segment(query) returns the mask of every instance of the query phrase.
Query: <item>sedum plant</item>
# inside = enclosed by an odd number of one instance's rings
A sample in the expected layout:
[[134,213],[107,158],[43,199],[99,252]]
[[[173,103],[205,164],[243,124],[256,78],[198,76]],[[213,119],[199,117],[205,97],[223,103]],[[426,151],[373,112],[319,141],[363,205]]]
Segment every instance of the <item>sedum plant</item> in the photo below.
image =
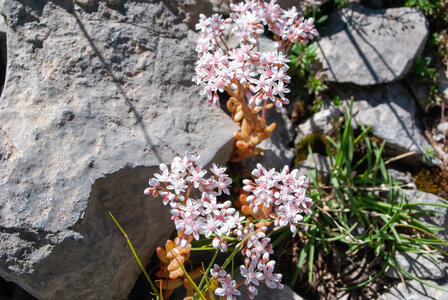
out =
[[[176,157],[169,168],[166,164],[160,164],[160,172],[148,181],[150,186],[145,191],[146,195],[161,196],[164,204],[170,206],[172,218],[176,228],[178,237],[174,241],[168,240],[164,248],[158,247],[157,254],[161,262],[158,275],[164,279],[157,286],[165,290],[164,297],[169,296],[173,289],[184,284],[192,297],[195,295],[205,299],[206,292],[231,299],[241,293],[236,289],[243,284],[252,300],[258,293],[257,288],[262,281],[270,289],[283,288],[281,281],[282,275],[274,272],[276,262],[272,260],[273,248],[267,233],[270,224],[280,227],[288,226],[292,232],[296,232],[303,219],[303,215],[310,215],[313,202],[307,195],[308,186],[305,176],[297,176],[297,170],[290,171],[286,165],[280,173],[274,170],[266,170],[260,163],[252,173],[253,180],[245,179],[243,188],[247,193],[245,200],[253,214],[251,218],[244,217],[233,207],[231,201],[219,202],[217,198],[223,194],[230,194],[229,189],[232,181],[223,168],[213,164],[210,177],[206,178],[207,171],[198,164],[199,155],[188,153],[184,158]],[[200,267],[188,273],[184,265],[188,261],[193,241],[205,240],[216,253],[206,269]],[[239,268],[243,281],[237,282],[226,269],[239,252],[245,260]],[[231,246],[233,250],[222,266],[214,263],[219,250],[226,253]],[[193,280],[203,276],[198,286]]]
[[[227,92],[231,98],[227,101],[227,108],[232,114],[232,118],[242,128],[235,133],[236,145],[231,161],[240,161],[244,158],[260,154],[262,149],[256,147],[260,142],[271,136],[271,132],[275,129],[276,123],[266,125],[266,110],[274,107],[278,111],[290,101],[284,95],[290,91],[287,86],[291,78],[287,74],[289,60],[287,54],[294,42],[306,45],[310,39],[319,35],[314,26],[314,18],[306,19],[300,18],[295,6],[288,10],[282,10],[275,0],[268,2],[253,0],[248,0],[235,4],[230,5],[231,12],[230,18],[224,19],[221,15],[215,14],[208,18],[201,14],[199,23],[195,26],[200,33],[196,48],[198,54],[193,81],[201,87],[201,95],[205,95],[209,104],[219,104],[219,93]],[[258,37],[264,33],[266,26],[274,35],[276,51],[270,52],[263,52],[257,51]],[[235,35],[238,39],[238,46],[234,48],[229,47],[226,42],[227,35]]]
[[[273,226],[277,228],[288,227],[294,234],[302,224],[304,215],[310,215],[313,202],[307,195],[308,184],[306,176],[298,176],[298,170],[291,170],[286,166],[279,172],[273,169],[267,170],[260,163],[252,173],[253,179],[244,181],[244,216],[228,201],[220,202],[218,198],[230,193],[231,178],[225,173],[226,169],[213,164],[209,174],[198,164],[199,156],[194,153],[187,153],[186,157],[176,157],[170,165],[160,164],[160,171],[151,178],[145,194],[160,197],[165,205],[169,205],[177,236],[174,240],[168,240],[164,247],[159,247],[156,252],[160,262],[156,275],[160,278],[154,286],[145,270],[155,298],[168,298],[175,288],[183,285],[187,291],[187,299],[213,299],[217,296],[231,299],[241,294],[237,287],[244,286],[251,300],[259,293],[257,287],[262,283],[272,289],[284,288],[281,282],[282,274],[274,272],[276,262],[272,259],[273,247],[267,234]],[[227,92],[230,96],[226,106],[232,114],[232,118],[242,128],[235,134],[236,142],[231,161],[240,161],[244,158],[262,153],[256,145],[270,136],[276,124],[266,125],[266,110],[274,107],[278,111],[290,101],[284,95],[290,91],[286,86],[291,78],[286,74],[289,60],[286,55],[294,42],[305,44],[318,35],[312,19],[299,18],[296,8],[284,10],[273,0],[268,3],[256,0],[247,0],[236,4],[231,4],[230,18],[225,19],[217,14],[207,17],[201,14],[196,29],[201,32],[196,48],[198,54],[193,81],[202,87],[200,94],[206,96],[208,104],[219,104],[219,93]],[[189,268],[191,251],[197,250],[194,244],[216,251],[210,262],[195,269]],[[264,33],[266,26],[274,35],[276,51],[262,52],[257,50],[259,36]],[[240,282],[236,281],[233,269],[238,254],[243,257],[238,271],[244,279]],[[230,49],[225,39],[230,35],[238,36],[238,46]],[[215,263],[219,252],[231,252],[222,264]],[[137,260],[141,264],[129,239],[126,238]],[[114,219],[122,232],[127,237],[118,222]]]

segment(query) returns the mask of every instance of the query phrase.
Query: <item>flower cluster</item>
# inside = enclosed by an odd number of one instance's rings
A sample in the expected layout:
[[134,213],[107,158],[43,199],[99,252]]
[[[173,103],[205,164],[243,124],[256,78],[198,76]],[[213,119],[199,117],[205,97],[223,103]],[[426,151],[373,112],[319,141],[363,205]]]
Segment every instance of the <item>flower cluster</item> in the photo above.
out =
[[273,273],[275,262],[276,261],[270,260],[270,254],[273,254],[273,248],[271,243],[270,245],[270,238],[266,237],[267,227],[264,226],[258,229],[250,222],[246,227],[240,226],[235,231],[235,235],[241,240],[247,239],[246,243],[242,249],[241,252],[246,258],[243,265],[240,266],[241,275],[246,278],[244,282],[246,286],[250,299],[253,299],[258,293],[256,286],[259,286],[259,281],[263,281],[266,285],[268,287],[272,289],[281,289],[284,287],[280,282],[283,275]]
[[296,169],[289,173],[289,169],[286,165],[281,172],[277,172],[273,169],[268,171],[259,163],[256,169],[251,173],[255,177],[254,181],[246,179],[242,182],[246,185],[243,187],[244,191],[252,193],[245,200],[254,214],[261,215],[262,218],[267,219],[273,216],[275,219],[275,226],[285,226],[289,224],[290,228],[294,234],[297,230],[297,225],[303,218],[302,214],[312,214],[310,208],[313,204],[312,199],[306,196],[308,186],[306,176],[297,176],[298,170]]
[[[196,29],[202,32],[196,48],[198,55],[193,81],[202,87],[201,95],[206,95],[209,103],[217,104],[219,100],[217,92],[242,93],[250,105],[259,105],[268,101],[272,101],[278,111],[288,100],[284,94],[290,91],[285,87],[291,78],[285,73],[288,69],[286,53],[289,46],[295,41],[305,44],[319,34],[314,26],[312,17],[307,20],[299,18],[295,7],[285,11],[273,0],[269,3],[255,0],[247,0],[243,3],[232,4],[230,18],[224,20],[220,15],[216,14],[208,18],[202,15]],[[277,51],[264,53],[255,50],[259,35],[264,33],[264,25],[275,34]],[[225,44],[225,37],[228,32],[237,36],[239,40],[239,47],[231,49]]]
[[[158,254],[166,269],[159,271],[173,280],[182,275],[181,265],[188,259],[192,239],[199,240],[201,234],[207,238],[213,237],[212,242],[213,248],[227,251],[227,240],[237,241],[237,248],[245,258],[244,265],[240,266],[241,275],[246,279],[238,284],[225,270],[217,265],[210,272],[216,285],[215,294],[230,299],[241,293],[236,289],[244,283],[251,300],[258,294],[257,286],[263,281],[268,288],[284,288],[280,281],[283,275],[274,273],[275,261],[269,259],[274,250],[266,233],[268,229],[266,222],[274,221],[276,226],[289,226],[292,232],[296,232],[298,224],[303,218],[301,214],[311,214],[312,200],[306,196],[307,183],[305,176],[298,176],[297,170],[290,171],[286,166],[280,173],[272,169],[268,171],[260,163],[252,173],[254,180],[247,179],[243,181],[248,206],[256,220],[246,220],[232,207],[230,201],[218,202],[216,197],[222,194],[229,194],[229,187],[232,181],[225,172],[225,168],[219,167],[214,164],[210,170],[212,174],[209,178],[205,178],[207,172],[198,165],[199,155],[189,152],[184,158],[176,157],[169,168],[166,164],[160,164],[160,172],[155,174],[149,181],[149,186],[144,193],[162,197],[165,205],[170,204],[172,218],[178,232],[175,242],[169,241],[165,248],[158,249]],[[195,188],[202,194],[199,200],[189,196]],[[174,285],[167,282],[166,287]]]
[[[225,172],[226,168],[219,167],[214,164],[210,170],[213,175],[207,179],[203,178],[208,173],[197,164],[199,157],[196,153],[188,153],[184,158],[176,157],[169,168],[164,164],[160,164],[160,173],[154,174],[155,178],[150,178],[149,183],[150,187],[145,190],[145,194],[155,196],[162,195],[164,205],[169,204],[171,208],[170,212],[175,225],[178,232],[182,232],[185,234],[177,239],[177,243],[185,248],[189,242],[189,238],[193,236],[195,240],[199,240],[201,232],[207,238],[213,234],[219,236],[229,234],[231,230],[239,225],[241,220],[243,219],[235,209],[231,207],[231,202],[218,203],[216,197],[223,193],[229,194],[228,186],[232,183],[231,179]],[[193,187],[202,193],[199,199],[189,197],[191,190]],[[216,240],[213,245],[220,246],[223,250],[227,249],[225,241]],[[185,191],[187,196],[182,195]]]
[[221,284],[221,286],[215,290],[215,294],[222,297],[226,297],[228,299],[233,299],[235,294],[236,295],[241,295],[241,292],[237,290],[237,284],[235,280],[232,280],[231,275],[226,273],[226,271],[222,269],[217,265],[215,263],[214,268],[210,270],[210,274]]

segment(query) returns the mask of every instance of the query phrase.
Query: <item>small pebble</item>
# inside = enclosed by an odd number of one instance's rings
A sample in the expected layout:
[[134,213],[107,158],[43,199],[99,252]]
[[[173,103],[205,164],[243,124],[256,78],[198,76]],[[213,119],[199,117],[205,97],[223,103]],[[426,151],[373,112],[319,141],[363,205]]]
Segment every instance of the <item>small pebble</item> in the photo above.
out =
[[439,134],[434,134],[432,137],[435,142],[440,142],[443,138],[444,135],[441,133],[437,133]]
[[441,132],[447,132],[448,130],[448,122],[444,121],[446,122],[442,122],[437,125],[437,130]]

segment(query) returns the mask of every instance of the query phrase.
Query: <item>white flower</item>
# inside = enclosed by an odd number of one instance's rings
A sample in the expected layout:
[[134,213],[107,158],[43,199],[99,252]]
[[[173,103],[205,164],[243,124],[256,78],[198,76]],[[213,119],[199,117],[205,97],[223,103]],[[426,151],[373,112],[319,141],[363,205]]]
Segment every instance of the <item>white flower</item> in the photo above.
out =
[[221,278],[218,279],[218,281],[221,285],[221,287],[220,287],[215,290],[215,294],[222,297],[226,297],[226,299],[230,300],[236,298],[233,296],[237,295],[238,296],[242,294],[237,290],[236,283],[236,281],[231,279],[231,277],[228,273],[225,277]]

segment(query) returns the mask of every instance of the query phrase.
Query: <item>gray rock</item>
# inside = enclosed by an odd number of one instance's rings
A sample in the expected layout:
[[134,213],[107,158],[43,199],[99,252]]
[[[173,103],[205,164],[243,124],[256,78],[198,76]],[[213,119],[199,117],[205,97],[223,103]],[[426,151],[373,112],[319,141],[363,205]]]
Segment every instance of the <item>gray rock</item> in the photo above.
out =
[[[361,122],[366,127],[373,125],[371,132],[376,136],[387,142],[389,154],[396,155],[415,151],[416,154],[402,159],[402,161],[415,165],[423,160],[427,151],[431,146],[422,133],[417,122],[414,118],[415,112],[415,103],[407,88],[401,82],[383,85],[378,87],[364,88],[338,87],[337,90],[342,99],[349,99],[352,95],[355,100],[353,106],[354,121],[353,126],[356,128]],[[438,164],[436,160],[430,161],[425,158],[425,162],[429,164]],[[348,106],[349,101],[344,102]]]
[[322,176],[322,182],[328,182],[331,170],[331,161],[329,157],[318,153],[313,153],[313,157],[310,155],[308,155],[307,159],[294,167],[299,170],[299,175],[304,175],[308,176],[310,171],[316,169],[318,175]]
[[168,209],[158,200],[142,195],[148,180],[161,162],[169,163],[176,155],[184,155],[186,151],[198,151],[204,165],[214,161],[223,164],[229,158],[233,145],[233,133],[237,128],[229,118],[216,107],[206,107],[198,94],[199,89],[191,81],[195,56],[194,47],[196,35],[190,32],[162,2],[126,1],[119,10],[100,2],[94,10],[86,10],[68,1],[6,0],[3,10],[8,24],[8,68],[6,85],[0,100],[0,190],[0,276],[16,283],[39,299],[125,299],[134,284],[140,270],[122,235],[107,213],[112,212],[128,234],[144,265],[148,262],[157,245],[162,245],[173,229]]
[[448,99],[448,68],[443,68],[445,69],[439,68],[438,69],[438,74],[439,74],[436,84],[437,82],[437,88],[439,92],[445,100],[446,102]]
[[422,84],[416,84],[414,85],[409,85],[411,91],[419,106],[422,110],[426,112],[428,110],[429,98],[430,87],[428,85]]
[[[202,14],[209,16],[216,13],[226,16],[230,15],[230,0],[163,0],[168,7],[176,14],[180,16],[184,22],[188,25],[190,29],[194,29],[195,25],[199,19],[199,15]],[[278,0],[277,3],[284,9],[288,9],[294,6],[299,10],[297,11],[305,12],[306,7],[312,7],[314,4],[318,7],[330,1],[328,0]],[[74,0],[77,1],[90,1],[88,0]],[[240,0],[233,2],[242,2]]]
[[[448,209],[444,207],[439,206],[427,205],[420,206],[421,209],[433,211],[435,213],[426,213],[420,217],[427,224],[433,225],[445,228],[443,231],[438,231],[437,236],[442,239],[448,240]],[[421,191],[409,190],[403,190],[407,201],[412,202],[425,202],[435,204],[447,204],[446,200],[437,196],[433,194]]]
[[448,122],[444,121],[446,122],[442,122],[437,125],[437,130],[441,132],[444,132],[448,131]]
[[304,138],[312,134],[325,135],[330,133],[333,128],[332,121],[333,120],[338,117],[342,114],[339,108],[335,106],[331,106],[314,114],[304,122],[298,125],[296,129],[297,135],[295,139],[295,144],[298,144]]
[[[436,261],[428,255],[411,252],[397,252],[395,258],[398,265],[406,271],[411,274],[421,279],[440,279],[446,276],[446,266],[439,261]],[[394,268],[389,266],[386,268],[385,275],[388,277],[397,279],[401,278],[398,271]]]
[[393,169],[387,169],[387,170],[391,175],[392,179],[395,180],[399,181],[403,184],[413,185],[412,184],[412,176],[410,173],[406,173]]
[[382,300],[441,300],[447,298],[448,288],[448,275],[444,278],[435,282],[433,281],[429,281],[427,282],[438,287],[446,291],[442,291],[430,286],[424,285],[415,280],[411,280],[404,282],[400,282],[397,286],[392,288],[377,299]]
[[187,24],[190,29],[194,29],[196,24],[199,20],[199,15],[203,14],[207,16],[210,16],[215,13],[221,14],[227,16],[230,14],[230,10],[229,1],[225,0],[163,0],[164,3],[176,14],[181,17],[183,21]]
[[[304,299],[293,291],[285,284],[283,289],[270,289],[262,283],[257,287],[258,291],[258,295],[254,298],[257,300],[302,300]],[[247,291],[244,285],[239,288],[241,292],[241,296],[238,296],[238,299],[249,299]]]
[[321,32],[322,37],[319,43],[319,55],[325,69],[328,80],[332,82],[353,83],[360,85],[370,85],[390,82],[404,77],[411,67],[414,59],[423,49],[428,33],[427,21],[421,12],[412,8],[392,8],[384,10],[374,10],[368,9],[356,3],[352,2],[345,8],[331,16],[327,24],[326,31]]
[[288,9],[294,6],[296,7],[298,11],[305,12],[305,11],[307,7],[311,8],[313,6],[319,7],[326,3],[330,1],[331,0],[278,0],[277,3],[284,9]]

